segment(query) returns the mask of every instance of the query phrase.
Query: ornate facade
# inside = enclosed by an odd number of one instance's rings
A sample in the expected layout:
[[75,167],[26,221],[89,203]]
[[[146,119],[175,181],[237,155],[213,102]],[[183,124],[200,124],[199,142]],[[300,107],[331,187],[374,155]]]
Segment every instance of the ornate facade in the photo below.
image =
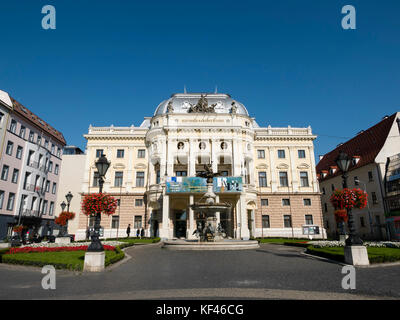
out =
[[[173,95],[160,104],[151,118],[145,118],[140,127],[91,127],[85,137],[87,141],[87,156],[82,193],[98,192],[95,168],[95,161],[103,152],[112,163],[106,177],[104,191],[112,194],[121,202],[114,217],[101,217],[105,237],[126,236],[126,229],[129,223],[133,231],[131,236],[135,236],[137,228],[144,228],[147,236],[159,236],[164,239],[181,238],[195,238],[193,234],[201,217],[190,209],[190,205],[200,200],[205,193],[200,187],[184,185],[195,181],[196,173],[204,170],[204,165],[211,165],[213,172],[224,178],[216,178],[217,202],[230,202],[233,208],[230,213],[217,214],[217,218],[229,237],[241,239],[264,236],[305,237],[310,232],[315,238],[324,236],[319,189],[315,169],[313,142],[316,137],[309,128],[284,128],[260,127],[242,104],[225,94],[207,94],[186,93]],[[77,238],[84,238],[91,221],[81,214]],[[234,181],[238,187],[234,189],[217,186],[222,181]],[[176,185],[171,188],[172,181]]]

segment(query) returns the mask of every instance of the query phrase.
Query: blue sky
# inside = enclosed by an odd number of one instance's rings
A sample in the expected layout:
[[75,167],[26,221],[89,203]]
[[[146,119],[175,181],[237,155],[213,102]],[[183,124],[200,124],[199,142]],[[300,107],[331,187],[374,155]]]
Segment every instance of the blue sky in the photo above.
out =
[[[339,143],[374,124],[384,116],[400,110],[400,1],[393,0],[355,1],[318,0],[242,1],[131,1],[9,0],[0,2],[0,87],[63,133],[68,143],[85,148],[85,139],[81,136],[86,133],[89,125],[139,126],[145,116],[151,116],[158,104],[173,93],[183,92],[184,84],[190,92],[213,92],[217,84],[218,91],[231,94],[233,98],[243,103],[261,126],[312,126],[313,132],[319,136],[316,142],[316,155],[326,153]],[[343,30],[341,26],[341,9],[347,3],[357,8],[357,30]],[[47,4],[55,5],[57,13],[57,30],[45,30],[41,29],[42,7]]]

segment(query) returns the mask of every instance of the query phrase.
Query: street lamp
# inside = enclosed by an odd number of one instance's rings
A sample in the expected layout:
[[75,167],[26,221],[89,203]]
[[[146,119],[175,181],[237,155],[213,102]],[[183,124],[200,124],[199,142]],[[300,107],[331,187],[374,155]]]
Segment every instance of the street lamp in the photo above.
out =
[[[60,231],[57,237],[64,237],[65,235],[65,230],[64,226],[61,226],[60,229]],[[67,204],[63,201],[60,205],[62,210],[62,212],[64,212],[66,205]]]
[[[88,248],[86,252],[102,252],[105,250],[104,249],[99,238],[100,234],[99,232],[100,228],[101,216],[101,212],[97,212],[95,217],[95,221],[94,230],[92,233],[91,238],[91,243]],[[99,193],[103,193],[102,192],[104,181],[104,177],[111,163],[107,159],[103,154],[96,162],[95,164],[98,171],[99,176],[98,181],[99,179]]]
[[[356,233],[355,227],[354,224],[354,218],[351,209],[347,209],[348,217],[348,225],[350,233],[348,238],[345,241],[346,246],[359,246],[363,244],[362,240],[360,239]],[[343,189],[349,187],[347,186],[348,170],[351,163],[351,159],[347,154],[342,151],[340,151],[339,155],[335,160],[336,163],[339,168],[342,172],[343,185]]]
[[67,204],[63,201],[60,205],[61,206],[62,212],[64,212],[66,205]]
[[64,197],[66,197],[67,203],[68,204],[67,207],[67,212],[69,212],[70,205],[71,199],[72,201],[73,196],[71,192],[70,192]]

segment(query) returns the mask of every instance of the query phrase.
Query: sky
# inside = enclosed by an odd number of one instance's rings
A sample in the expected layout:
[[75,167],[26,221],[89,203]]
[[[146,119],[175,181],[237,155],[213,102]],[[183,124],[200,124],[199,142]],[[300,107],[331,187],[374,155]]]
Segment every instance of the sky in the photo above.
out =
[[[316,157],[326,153],[348,139],[378,122],[385,116],[400,110],[400,0],[349,0],[343,1],[329,0],[231,1],[219,0],[186,1],[70,0],[0,0],[0,90],[5,91],[51,125],[62,132],[69,145],[75,145],[84,150],[86,141],[83,137],[89,126],[139,126],[145,117],[152,116],[159,103],[174,94],[183,92],[185,85],[188,92],[214,92],[227,93],[245,105],[260,126],[276,126],[311,127],[318,137],[314,144]],[[46,5],[53,5],[56,10],[56,30],[42,29],[42,7]],[[356,11],[356,29],[343,30],[342,25],[342,6],[353,5]]]

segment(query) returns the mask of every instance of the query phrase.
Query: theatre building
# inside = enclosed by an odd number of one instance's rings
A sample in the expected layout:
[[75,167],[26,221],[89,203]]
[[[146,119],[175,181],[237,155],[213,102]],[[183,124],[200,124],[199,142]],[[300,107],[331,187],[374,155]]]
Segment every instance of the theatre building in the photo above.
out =
[[[313,142],[315,138],[310,127],[300,128],[286,127],[282,128],[260,127],[244,106],[227,94],[211,93],[185,93],[173,95],[158,106],[153,116],[145,119],[139,127],[89,127],[89,132],[85,136],[87,143],[85,171],[81,194],[99,192],[95,162],[103,153],[112,163],[105,177],[104,191],[116,197],[119,203],[116,214],[111,217],[102,216],[102,224],[105,237],[126,236],[126,228],[130,223],[133,236],[138,228],[144,228],[146,236],[159,236],[164,239],[182,238],[193,239],[196,226],[204,221],[204,216],[199,212],[193,212],[190,205],[200,201],[207,190],[206,180],[195,175],[205,170],[205,165],[211,166],[213,172],[218,174],[213,181],[213,190],[219,202],[228,202],[232,210],[216,214],[218,222],[230,238],[245,239],[252,237],[309,237],[320,238],[326,236],[323,226],[319,187],[316,175]],[[84,238],[88,227],[95,222],[80,213],[77,238]]]

